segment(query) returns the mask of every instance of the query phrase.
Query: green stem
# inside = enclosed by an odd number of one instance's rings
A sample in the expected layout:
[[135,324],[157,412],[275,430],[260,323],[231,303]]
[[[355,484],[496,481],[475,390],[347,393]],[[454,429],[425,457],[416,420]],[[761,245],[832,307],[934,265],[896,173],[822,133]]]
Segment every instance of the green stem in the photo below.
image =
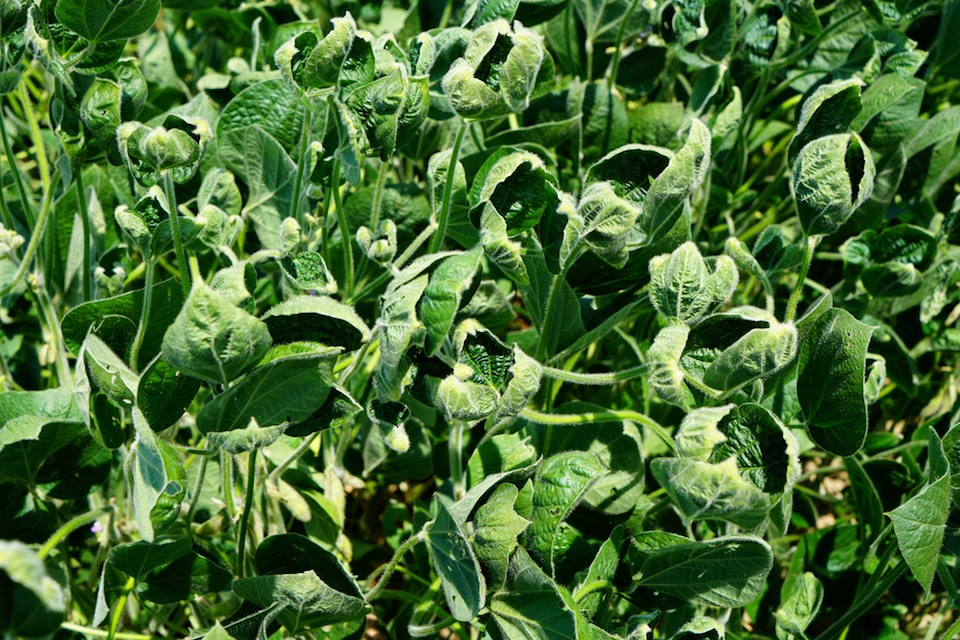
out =
[[45,146],[36,116],[26,88],[26,78],[24,77],[19,86],[24,114],[30,130],[31,140],[34,146],[41,183],[44,191],[48,191],[52,190],[53,181],[51,179],[48,161],[45,152]]
[[451,431],[448,440],[448,447],[450,471],[450,476],[453,483],[455,499],[459,499],[465,494],[465,487],[463,475],[463,446],[465,423],[459,420],[454,420],[451,426]]
[[[835,623],[818,636],[815,640],[831,640],[839,636],[857,619],[868,611],[886,592],[907,569],[906,563],[902,558],[896,566],[862,597],[858,598]],[[945,638],[952,637],[946,634]]]
[[806,278],[808,273],[813,253],[820,239],[820,235],[814,235],[807,238],[804,244],[804,252],[797,283],[792,292],[789,299],[785,317],[785,322],[792,322],[796,316],[797,309]]
[[[535,356],[538,361],[545,362],[550,351],[548,343],[555,319],[557,305],[560,296],[559,292],[560,284],[564,279],[568,270],[568,266],[564,266],[559,274],[554,275],[551,284],[546,307],[541,326],[540,335]],[[567,264],[572,264],[576,260],[570,259]]]
[[76,517],[72,519],[60,527],[47,541],[40,549],[37,553],[38,558],[42,559],[46,556],[65,538],[71,533],[80,527],[95,520],[104,514],[114,510],[114,505],[107,505]]
[[434,253],[440,250],[444,239],[448,222],[457,167],[461,146],[469,124],[462,120],[457,132],[448,165],[441,205],[436,231],[431,240],[429,247],[429,253]]
[[605,373],[583,373],[546,366],[542,367],[543,375],[570,383],[588,385],[608,385],[642,376],[650,370],[648,365],[644,364],[620,371]]
[[135,580],[132,576],[128,578],[118,599],[110,622],[109,631],[107,635],[107,640],[114,640],[117,636],[117,629],[124,609],[126,605],[126,601],[129,594],[133,589],[135,585]]
[[341,234],[343,257],[345,268],[346,285],[344,294],[349,297],[353,289],[354,280],[352,246],[352,240],[345,212],[341,201],[340,188],[340,163],[339,158],[335,158],[332,169],[331,186],[333,192],[334,206],[339,227]]
[[[79,633],[84,636],[103,637],[109,637],[109,632],[102,630],[71,623],[65,622],[60,625],[62,629]],[[113,637],[119,640],[153,640],[153,636],[133,633],[115,632]]]
[[941,636],[943,638],[952,638],[957,637],[960,633],[960,617],[958,617],[949,628],[946,633]]
[[92,289],[91,248],[94,242],[94,238],[91,229],[85,189],[82,176],[82,170],[78,169],[75,176],[76,187],[78,196],[78,203],[84,239],[82,251],[82,283],[83,301],[92,301]]
[[602,412],[590,412],[578,414],[562,414],[546,413],[526,408],[519,413],[520,417],[532,422],[545,425],[561,426],[626,421],[636,422],[648,427],[672,450],[675,446],[672,437],[662,426],[644,414],[629,410],[614,410]]
[[27,224],[32,227],[35,223],[34,212],[27,195],[13,151],[10,142],[10,137],[6,128],[6,122],[0,113],[0,138],[2,138],[3,147],[18,194]]
[[377,178],[375,189],[370,221],[370,228],[373,233],[377,234],[380,221],[380,216],[382,205],[383,192],[385,185],[387,171],[388,165],[387,161],[382,161],[380,167],[380,171]]
[[177,205],[174,181],[172,175],[168,170],[162,173],[162,180],[165,193],[168,203],[171,225],[181,282],[183,290],[184,300],[188,299],[190,292],[190,276],[185,252],[179,226]]
[[303,119],[298,156],[299,160],[295,177],[292,208],[291,215],[298,223],[302,230],[304,222],[301,203],[303,178],[305,167],[309,164],[306,157],[307,153],[310,133],[312,110],[311,106],[307,105],[305,111],[304,119]]
[[623,45],[623,40],[627,24],[636,7],[638,0],[633,0],[621,20],[616,41],[616,46],[612,55],[612,59],[610,69],[610,74],[608,78],[608,89],[612,89],[615,84],[618,73]]
[[240,523],[237,564],[236,571],[237,575],[242,578],[244,574],[244,565],[245,547],[247,535],[247,527],[253,500],[256,473],[257,453],[258,449],[254,448],[249,451],[247,475],[247,486],[244,507]]
[[310,447],[320,432],[317,431],[304,438],[300,445],[279,464],[268,476],[267,482],[276,485],[287,468],[303,455]]
[[200,456],[200,467],[198,471],[191,496],[186,520],[188,531],[193,531],[190,527],[199,502],[199,498],[203,487],[208,460],[208,456]]
[[409,538],[398,547],[393,557],[385,568],[380,572],[380,576],[376,585],[366,594],[365,599],[368,603],[376,599],[386,587],[388,582],[398,565],[404,554],[421,541],[423,533],[419,533]]
[[143,293],[143,299],[142,314],[133,346],[131,352],[131,366],[134,371],[139,371],[138,360],[139,353],[144,340],[149,319],[151,315],[152,299],[155,271],[155,262],[153,258],[148,258],[145,262],[146,266],[145,273],[145,281]]
[[53,197],[52,189],[44,192],[44,197],[40,213],[23,258],[13,278],[0,292],[0,298],[9,294],[24,276],[32,261],[42,239],[51,209]]

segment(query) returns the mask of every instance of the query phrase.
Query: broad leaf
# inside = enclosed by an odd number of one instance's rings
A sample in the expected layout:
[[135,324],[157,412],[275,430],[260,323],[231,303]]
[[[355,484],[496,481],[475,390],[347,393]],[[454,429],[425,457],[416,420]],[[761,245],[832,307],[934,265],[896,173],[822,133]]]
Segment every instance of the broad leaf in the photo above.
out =
[[943,543],[946,523],[950,512],[951,498],[950,477],[944,476],[926,487],[920,492],[889,513],[899,548],[911,571],[926,593],[929,594]]
[[65,26],[91,42],[99,42],[117,39],[126,39],[141,34],[151,26],[159,13],[161,6],[160,0],[59,0],[56,5],[56,16]]
[[455,619],[465,622],[472,620],[486,603],[486,587],[477,558],[462,529],[452,515],[446,502],[442,498],[437,500],[437,517],[425,526],[425,535],[433,566],[441,579],[448,608]]
[[507,482],[498,486],[485,503],[478,508],[473,521],[474,525],[473,548],[479,561],[483,567],[490,586],[498,590],[505,583],[509,559],[518,543],[518,536],[531,523],[516,513],[514,506],[518,493],[516,486]]

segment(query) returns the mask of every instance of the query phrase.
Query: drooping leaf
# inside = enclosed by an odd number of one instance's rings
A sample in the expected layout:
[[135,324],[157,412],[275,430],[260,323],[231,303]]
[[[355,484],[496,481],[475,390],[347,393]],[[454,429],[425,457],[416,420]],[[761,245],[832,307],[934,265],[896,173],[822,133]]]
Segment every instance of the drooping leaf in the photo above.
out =
[[686,521],[702,519],[717,519],[731,522],[748,530],[761,524],[766,517],[770,507],[769,499],[759,489],[739,475],[736,457],[732,457],[715,464],[680,458],[656,458],[649,464],[653,475],[679,508]]
[[899,548],[911,571],[926,593],[929,594],[944,538],[946,522],[950,512],[951,498],[950,478],[946,475],[927,486],[920,492],[887,514],[891,519]]
[[481,251],[478,247],[467,252],[446,258],[431,275],[420,302],[419,308],[420,316],[427,329],[425,349],[426,355],[433,356],[439,350],[448,334],[460,305],[463,294],[471,285],[479,265]]
[[865,356],[874,329],[860,322],[843,309],[829,309],[820,317],[804,339],[798,362],[798,396],[807,424],[807,429],[813,441],[828,451],[838,455],[851,455],[861,447],[867,432],[867,409],[864,397]]
[[479,561],[484,568],[488,583],[493,590],[499,590],[506,578],[509,559],[518,543],[518,537],[530,522],[517,514],[513,507],[519,492],[514,484],[505,483],[499,485],[482,506],[478,508],[473,520],[475,533],[472,540],[473,548]]
[[437,501],[437,517],[425,526],[425,536],[432,561],[432,565],[441,579],[447,606],[455,619],[466,622],[472,620],[486,603],[486,585],[483,579],[479,562],[461,527],[453,517],[446,502],[442,498]]

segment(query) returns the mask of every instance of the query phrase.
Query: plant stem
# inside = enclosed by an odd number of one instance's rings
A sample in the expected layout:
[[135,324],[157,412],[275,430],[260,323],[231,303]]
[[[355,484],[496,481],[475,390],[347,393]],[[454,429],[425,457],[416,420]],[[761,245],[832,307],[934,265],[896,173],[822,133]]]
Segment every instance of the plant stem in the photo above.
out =
[[616,40],[616,45],[613,53],[608,80],[608,90],[614,87],[618,73],[623,45],[623,38],[626,30],[626,26],[636,7],[638,0],[632,0],[630,5],[622,17]]
[[562,414],[546,413],[526,408],[520,412],[519,416],[534,423],[557,426],[626,421],[637,422],[649,428],[672,450],[675,446],[672,438],[664,428],[646,415],[630,410],[614,410],[602,412],[590,412],[578,414]]
[[190,275],[179,226],[178,217],[178,209],[177,205],[174,181],[172,175],[168,170],[162,173],[162,179],[164,190],[168,203],[171,225],[181,282],[185,301],[190,295]]
[[813,253],[820,239],[820,235],[814,235],[807,238],[804,244],[804,252],[797,283],[791,294],[789,299],[785,317],[785,322],[791,322],[795,318],[799,301],[809,269]]
[[37,553],[38,558],[42,559],[52,551],[54,547],[75,530],[84,525],[95,520],[104,514],[114,510],[114,505],[107,505],[76,517],[72,519],[60,527],[47,541],[40,549]]
[[428,251],[433,254],[441,249],[448,223],[457,166],[462,142],[469,124],[462,120],[455,139],[447,169],[440,211],[436,231],[431,240]]
[[[63,629],[80,633],[84,636],[103,637],[109,637],[109,632],[102,630],[71,623],[65,622],[59,626]],[[153,636],[132,633],[117,632],[112,636],[118,640],[153,640]]]
[[608,385],[642,376],[650,370],[648,365],[644,364],[620,371],[605,373],[582,373],[551,367],[544,365],[542,369],[545,376],[576,384],[593,385]]
[[[907,568],[906,562],[901,558],[897,565],[863,597],[857,599],[838,620],[816,638],[816,640],[831,640],[841,635],[847,628],[851,624],[870,609],[896,581],[904,572]],[[946,634],[945,638],[951,637]]]
[[459,499],[465,494],[465,489],[463,475],[463,444],[465,425],[464,421],[454,420],[451,425],[451,431],[448,440],[448,447],[450,471],[450,475],[454,488],[454,495],[455,499]]
[[200,468],[199,468],[191,497],[186,520],[188,531],[192,531],[190,527],[199,502],[199,498],[202,491],[208,460],[208,456],[200,456]]
[[422,540],[422,533],[418,533],[405,541],[398,547],[393,557],[384,570],[380,573],[380,577],[376,585],[366,594],[365,599],[368,603],[376,599],[385,588],[403,555],[419,542]]
[[311,106],[308,104],[305,109],[305,113],[302,125],[298,155],[298,164],[295,176],[292,208],[291,215],[298,223],[302,230],[304,222],[301,202],[303,179],[303,174],[308,163],[306,158],[310,133],[312,110]]
[[126,601],[129,594],[133,589],[135,585],[135,580],[132,576],[128,578],[118,599],[110,622],[109,631],[107,635],[108,640],[114,640],[117,636],[117,629],[124,609],[126,605]]
[[143,295],[143,302],[141,318],[131,352],[131,358],[130,365],[134,371],[139,372],[138,361],[139,354],[145,335],[151,313],[153,286],[154,286],[155,262],[152,257],[145,260],[145,281]]
[[343,209],[340,193],[340,159],[335,157],[332,169],[331,186],[333,192],[334,206],[341,235],[343,256],[345,268],[345,276],[346,284],[344,293],[348,298],[353,289],[354,280],[352,246],[352,239],[346,217],[346,213]]
[[91,248],[94,242],[90,222],[85,189],[82,176],[82,169],[78,169],[75,176],[76,187],[78,196],[78,203],[84,239],[82,251],[82,289],[84,302],[92,300]]
[[385,160],[380,164],[380,171],[377,178],[372,206],[370,222],[370,228],[373,233],[377,234],[380,221],[380,216],[382,205],[383,190],[384,190],[388,164]]
[[268,476],[267,482],[276,485],[285,470],[306,452],[321,432],[317,431],[304,438],[300,445],[277,466]]
[[0,297],[3,297],[10,293],[23,277],[30,265],[38,248],[40,241],[43,236],[50,212],[53,198],[52,190],[49,190],[44,193],[44,197],[39,217],[37,221],[26,250],[18,268],[12,279],[0,292]]
[[50,191],[54,182],[51,178],[48,161],[45,152],[45,146],[36,116],[26,88],[26,77],[24,77],[19,86],[24,114],[30,130],[31,140],[33,144],[42,186],[45,191]]
[[13,151],[10,142],[10,137],[7,131],[5,121],[0,112],[0,138],[2,138],[3,147],[18,194],[27,224],[32,227],[35,223],[34,212],[27,195]]
[[[559,274],[554,275],[552,279],[542,323],[540,329],[540,335],[535,356],[538,361],[545,362],[549,353],[553,350],[549,348],[548,342],[555,320],[557,304],[558,306],[560,284],[565,278],[567,271],[569,267],[565,265]],[[576,259],[570,259],[567,264],[571,266]]]
[[236,572],[238,576],[242,578],[244,574],[244,559],[248,520],[252,505],[256,473],[257,453],[258,449],[254,448],[249,451],[247,475],[247,486],[244,507],[240,522]]

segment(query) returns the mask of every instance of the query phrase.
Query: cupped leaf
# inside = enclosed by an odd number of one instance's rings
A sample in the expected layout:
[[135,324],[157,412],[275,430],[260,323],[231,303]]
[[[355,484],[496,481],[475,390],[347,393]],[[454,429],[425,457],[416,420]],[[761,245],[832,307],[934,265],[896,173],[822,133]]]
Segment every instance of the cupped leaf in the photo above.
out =
[[820,580],[813,574],[809,572],[804,572],[795,589],[789,596],[783,598],[781,605],[777,610],[775,614],[777,625],[777,637],[782,640],[788,640],[794,637],[802,637],[807,628],[817,617],[823,600],[824,588]]
[[687,522],[703,519],[724,520],[735,524],[746,529],[751,529],[761,524],[766,517],[770,507],[770,502],[760,489],[739,475],[736,458],[731,457],[717,464],[677,458],[657,458],[650,462],[652,474],[671,497]]
[[789,156],[792,160],[806,144],[821,137],[844,133],[861,110],[861,92],[864,82],[857,77],[821,85],[804,101],[797,122],[796,131],[789,148]]
[[680,360],[686,346],[690,328],[684,324],[671,324],[658,331],[647,354],[647,361],[650,367],[649,383],[658,397],[667,402],[683,408],[691,407],[694,402],[693,396],[685,382],[684,372],[680,365]]
[[851,455],[860,449],[867,434],[867,410],[864,394],[866,353],[874,328],[857,320],[845,310],[829,309],[820,317],[804,339],[799,355],[797,392],[811,439],[826,450],[837,455]]
[[350,351],[354,350],[370,339],[370,330],[352,307],[327,297],[302,295],[293,297],[271,308],[262,318],[269,330],[275,344],[282,344],[299,341],[312,341],[334,346],[341,346]]
[[462,529],[451,513],[448,504],[441,497],[437,502],[437,517],[427,524],[424,530],[424,535],[430,553],[432,564],[441,579],[448,608],[455,619],[465,622],[472,620],[486,604],[486,587],[478,560]]
[[876,171],[872,156],[857,133],[831,135],[818,138],[810,142],[801,149],[793,165],[791,177],[791,185],[799,217],[806,235],[828,235],[836,232],[871,195]]
[[267,325],[247,312],[233,305],[229,300],[201,282],[195,282],[189,297],[179,314],[164,336],[162,346],[163,357],[174,368],[187,374],[216,383],[226,384],[254,366],[265,355],[271,344],[271,337]]
[[468,195],[471,206],[475,208],[489,202],[506,223],[508,236],[513,237],[537,225],[545,212],[557,206],[556,179],[547,171],[543,160],[535,154],[510,148],[501,148],[492,154],[484,163],[479,170]]
[[441,347],[449,332],[456,314],[459,309],[463,293],[471,286],[479,265],[482,250],[478,247],[467,252],[444,259],[432,274],[419,304],[419,314],[427,329],[425,351],[427,356],[433,356]]
[[309,353],[284,357],[272,361],[253,370],[234,385],[203,406],[197,416],[197,427],[204,433],[229,431],[250,426],[267,427],[284,423],[295,424],[309,418],[323,405],[330,391],[331,367],[330,358],[327,354],[314,355]]
[[758,538],[743,536],[733,536],[711,540],[671,545],[653,552],[646,558],[636,579],[639,585],[689,602],[718,607],[737,607],[745,605],[761,594],[773,564],[773,552],[767,543]]
[[795,436],[776,416],[765,408],[755,403],[743,403],[724,416],[717,429],[726,437],[714,447],[709,462],[720,462],[732,456],[736,457],[740,474],[765,493],[772,494],[788,491],[800,474],[799,447]]
[[769,328],[752,329],[720,353],[705,371],[703,379],[704,383],[714,388],[726,391],[732,390],[755,380],[769,376],[790,364],[797,355],[797,329],[792,323],[777,323]]
[[124,465],[127,481],[131,488],[133,512],[141,537],[149,543],[169,528],[180,515],[180,503],[186,494],[185,471],[175,452],[169,444],[157,438],[146,424],[139,409],[134,408],[132,413],[137,435]]
[[650,260],[650,298],[657,310],[670,318],[675,318],[683,322],[693,323],[729,299],[738,284],[738,276],[734,263],[726,256],[717,257],[713,274],[708,268],[697,246],[692,242],[686,242],[669,255],[658,256]]

